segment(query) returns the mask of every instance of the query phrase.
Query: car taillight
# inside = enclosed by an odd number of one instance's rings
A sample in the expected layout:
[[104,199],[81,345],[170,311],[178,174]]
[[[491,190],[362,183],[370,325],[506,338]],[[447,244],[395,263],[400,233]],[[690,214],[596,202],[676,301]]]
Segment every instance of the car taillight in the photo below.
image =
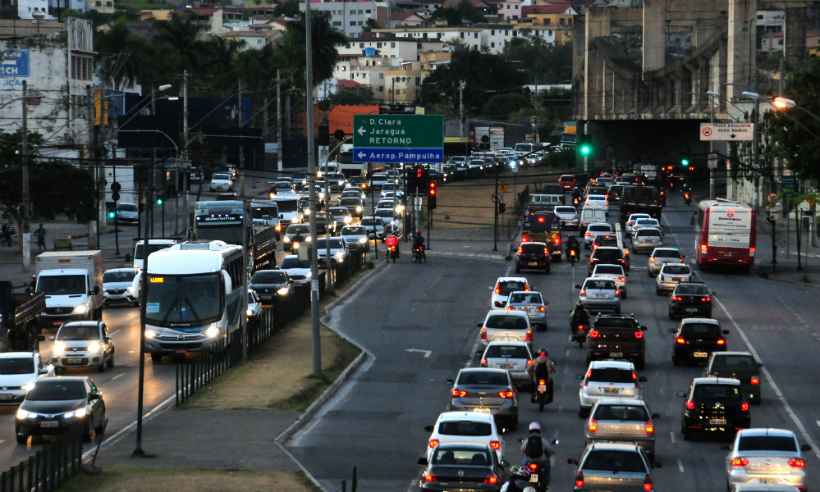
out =
[[588,431],[591,433],[596,433],[598,429],[598,424],[596,420],[592,419],[588,422]]
[[520,254],[524,253],[523,252],[523,249],[520,245],[518,249],[517,248],[517,253]]
[[590,237],[592,237],[592,233],[588,231],[584,234],[585,238]]
[[529,291],[529,287],[528,283],[526,283],[523,288],[522,290],[525,292]]
[[548,248],[544,248],[544,253],[545,255],[549,255],[549,252]]
[[579,292],[579,296],[586,296],[587,292],[586,293],[586,289],[581,289]]
[[505,307],[505,311],[510,312],[512,312],[514,310],[513,307],[508,305],[508,306]]
[[740,410],[743,412],[748,412],[750,407],[749,403],[747,402],[742,402],[740,406]]
[[527,467],[531,473],[534,473],[538,471],[539,467],[540,466],[536,463],[528,463]]
[[706,245],[701,245],[700,250],[701,254],[707,254],[708,250],[708,246]]
[[716,340],[716,345],[720,346],[724,346],[726,345],[726,341],[724,338],[720,338]]
[[492,450],[497,450],[501,449],[501,445],[500,441],[496,440],[491,440],[489,444]]
[[687,340],[683,337],[681,336],[677,336],[675,340],[675,343],[679,345],[685,345],[687,344]]
[[426,483],[430,483],[436,481],[437,479],[435,475],[434,476],[430,471],[426,472],[422,475],[422,481]]
[[636,330],[634,333],[634,338],[640,340],[644,338],[644,332],[641,330]]
[[428,443],[428,447],[432,449],[434,449],[438,447],[440,443],[441,442],[437,439],[430,439]]
[[636,372],[634,371],[632,371],[631,375],[632,381],[636,381],[635,382],[638,380],[638,376]]
[[527,234],[521,236],[521,241],[522,243],[527,242],[529,242],[529,238]]
[[760,380],[759,377],[755,376],[752,376],[750,380],[750,383],[753,385],[758,385],[760,384]]
[[480,331],[480,339],[484,341],[487,341],[488,339],[487,330],[486,328],[482,328]]
[[532,359],[528,359],[527,364],[528,367],[534,366],[536,362]]
[[498,476],[494,474],[491,474],[484,479],[483,483],[487,485],[497,485],[499,481]]
[[527,332],[524,339],[526,342],[530,342],[533,341],[533,335],[532,331],[527,331]]
[[647,474],[645,477],[643,484],[643,491],[646,492],[653,492],[654,488],[653,483],[651,477]]
[[749,463],[748,459],[741,457],[736,457],[731,460],[730,465],[731,467],[735,468],[739,468],[746,467]]
[[674,302],[682,302],[683,300],[682,296],[674,295],[671,297],[671,301]]
[[789,466],[793,468],[797,468],[802,469],[806,468],[806,463],[805,459],[801,458],[791,458],[788,462]]
[[692,400],[687,400],[686,405],[686,409],[692,411],[693,409],[694,411],[696,406],[694,401]]
[[576,489],[580,489],[584,488],[585,484],[585,482],[583,474],[581,471],[576,472],[575,483],[574,485]]
[[712,300],[711,296],[708,295],[706,296],[701,297],[701,302],[706,303],[711,302]]
[[503,390],[498,393],[498,396],[503,399],[512,399],[514,396],[514,392],[511,390]]
[[577,329],[579,333],[583,333],[585,330],[585,325],[581,324],[579,324]]
[[462,398],[467,396],[468,392],[465,390],[455,388],[451,390],[451,396],[457,398]]
[[544,307],[543,305],[538,307],[538,311],[542,313],[545,312],[545,305]]
[[756,247],[750,247],[749,250],[749,256],[754,257],[756,252]]
[[600,337],[600,333],[599,331],[595,329],[591,329],[588,334],[588,336],[589,338],[596,339]]
[[500,295],[502,291],[501,286],[497,286],[495,290],[495,293]]
[[625,281],[625,277],[623,276],[618,276],[618,280],[621,282],[624,282]]
[[556,245],[560,245],[561,240],[559,239],[561,238],[555,238],[553,241],[554,244]]
[[483,367],[487,367],[488,363],[487,359],[483,358],[480,361],[480,365]]
[[645,423],[644,428],[645,433],[650,436],[655,434],[655,428],[653,422],[650,421]]

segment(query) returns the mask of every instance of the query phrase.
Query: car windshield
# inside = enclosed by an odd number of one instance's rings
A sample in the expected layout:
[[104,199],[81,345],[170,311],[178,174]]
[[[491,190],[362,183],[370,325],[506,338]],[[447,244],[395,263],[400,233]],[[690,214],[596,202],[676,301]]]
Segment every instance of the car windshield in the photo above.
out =
[[758,366],[752,355],[724,355],[722,356],[715,356],[714,360],[712,364],[712,369],[739,370],[757,369]]
[[521,249],[523,253],[528,254],[535,254],[544,255],[546,254],[544,250],[546,246],[543,244],[531,244],[533,243],[528,244],[526,243],[521,245]]
[[291,200],[276,200],[277,207],[280,212],[293,212],[297,211],[298,207],[298,201],[296,198]]
[[482,422],[468,421],[452,421],[440,422],[438,430],[439,434],[444,435],[477,436],[487,436],[491,435],[492,429],[491,425],[487,422]]
[[595,200],[605,201],[606,199],[607,198],[603,195],[589,195],[588,198],[588,200],[597,201]]
[[670,265],[668,264],[663,267],[663,274],[673,274],[678,275],[685,274],[689,274],[690,270],[689,266],[685,265]]
[[353,235],[364,235],[367,233],[365,228],[360,226],[349,226],[342,229],[342,235],[352,236]]
[[510,292],[521,290],[525,290],[526,284],[525,282],[515,281],[505,281],[499,283],[500,293],[502,295],[509,295]]
[[308,268],[310,264],[306,261],[301,260],[297,257],[285,257],[282,261],[279,267],[283,269],[302,268]]
[[115,282],[131,282],[136,274],[136,270],[123,270],[121,271],[109,271],[104,273],[103,280],[104,283]]
[[644,473],[647,471],[644,463],[640,455],[636,451],[606,450],[594,450],[587,455],[581,470],[591,470],[621,472],[634,473]]
[[95,325],[76,325],[66,324],[60,328],[59,332],[56,337],[57,340],[90,340],[99,338],[99,328]]
[[604,404],[606,405],[598,405],[594,414],[594,418],[598,420],[619,420],[642,421],[648,420],[648,416],[646,410],[643,406],[637,405]]
[[608,225],[599,224],[589,225],[588,229],[593,232],[611,232],[611,227]]
[[340,200],[341,205],[350,205],[352,206],[361,204],[360,198],[356,197],[345,197]]
[[309,226],[305,225],[290,225],[286,230],[286,234],[291,235],[301,235],[309,233]]
[[227,174],[214,174],[212,177],[213,180],[229,180],[230,178],[231,177]]
[[600,248],[595,250],[593,254],[593,258],[600,263],[609,263],[613,264],[617,263],[620,258],[621,260],[621,254],[619,250],[615,249],[606,249]]
[[116,208],[120,211],[125,211],[134,212],[138,211],[137,206],[133,204],[118,204]]
[[28,357],[26,358],[0,358],[0,374],[5,375],[15,375],[30,374],[34,373],[34,362],[32,357]]
[[344,246],[341,240],[337,239],[321,239],[316,242],[316,248],[319,250],[323,249],[327,249],[328,245],[332,249],[343,249]]
[[682,335],[690,337],[703,337],[714,338],[720,336],[721,332],[719,325],[699,323],[687,323],[682,326]]
[[542,300],[541,295],[535,292],[529,292],[525,293],[512,293],[508,301],[512,304],[542,304]]
[[26,399],[32,401],[54,401],[77,400],[86,398],[86,390],[83,381],[44,379],[46,380],[40,380],[36,383],[34,388],[26,395]]
[[640,219],[648,218],[651,217],[647,214],[633,214],[628,220],[631,222],[635,222]]
[[639,237],[660,237],[660,231],[659,231],[655,229],[651,229],[647,228],[649,229],[639,229],[636,235]]
[[460,373],[456,385],[477,385],[500,386],[507,386],[508,384],[507,374],[497,371],[469,371]]
[[596,328],[615,328],[636,329],[636,322],[634,318],[617,316],[600,316],[595,321]]
[[171,246],[170,244],[157,244],[150,242],[146,247],[145,243],[136,245],[135,249],[134,258],[139,260],[145,258],[146,249],[149,255],[154,252],[165,249]]
[[696,384],[693,393],[693,399],[697,400],[710,399],[736,399],[740,397],[739,386],[726,384]]
[[525,359],[529,359],[530,355],[525,347],[517,345],[492,345],[487,348],[485,355],[486,358],[506,358]]
[[595,267],[594,274],[617,275],[623,275],[622,267],[618,266],[610,265],[599,265]]
[[376,216],[380,217],[384,217],[393,218],[393,210],[391,209],[384,209],[382,210],[377,210],[375,214]]
[[589,279],[585,282],[584,287],[586,289],[604,289],[615,290],[615,285],[611,280],[597,279]]
[[792,437],[784,436],[742,436],[739,441],[738,446],[738,451],[770,451],[793,452],[797,452],[797,446],[795,441]]
[[145,311],[147,322],[161,326],[172,326],[181,325],[188,326],[198,323],[206,323],[217,320],[221,315],[224,302],[224,294],[221,274],[216,272],[197,275],[151,275],[148,280],[147,298]]
[[673,295],[708,295],[708,289],[704,285],[694,284],[679,284],[675,290]]
[[438,448],[434,454],[431,463],[435,465],[452,466],[486,466],[492,463],[489,452],[481,450],[467,449]]
[[503,330],[527,330],[527,322],[525,318],[517,316],[495,315],[488,318],[485,324],[487,328]]
[[336,216],[345,216],[349,214],[349,212],[347,208],[343,207],[331,207],[330,210],[331,215]]
[[634,383],[633,372],[627,369],[613,368],[592,368],[589,373],[588,381],[599,382],[628,383]]
[[42,292],[47,295],[60,295],[85,294],[85,277],[82,275],[61,275],[59,276],[39,276],[37,283],[37,292]]
[[576,210],[572,207],[557,207],[555,210],[556,213],[569,214],[575,214]]
[[655,219],[638,219],[636,223],[640,226],[658,226],[659,224],[657,220]]
[[254,274],[250,282],[257,285],[262,284],[281,284],[287,281],[287,275],[285,272],[275,271],[261,271]]
[[678,250],[668,249],[656,249],[653,254],[653,257],[668,258],[680,258],[680,253]]
[[363,219],[361,222],[362,225],[371,227],[372,229],[372,226],[381,226],[382,222],[381,221],[376,219],[369,218],[367,219]]

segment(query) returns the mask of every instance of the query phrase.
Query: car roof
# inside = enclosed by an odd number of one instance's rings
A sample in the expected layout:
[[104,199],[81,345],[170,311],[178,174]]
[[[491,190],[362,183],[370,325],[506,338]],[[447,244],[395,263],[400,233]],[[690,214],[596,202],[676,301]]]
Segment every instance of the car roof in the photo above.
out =
[[674,251],[680,253],[680,249],[676,247],[671,247],[665,246],[663,247],[657,247],[653,249],[652,254],[653,254],[657,251]]
[[693,378],[692,384],[696,385],[705,384],[731,385],[736,386],[740,386],[740,380],[733,378],[726,378],[710,376],[708,377],[703,377]]
[[716,319],[712,318],[685,318],[681,320],[681,325],[692,324],[709,324],[717,326],[720,326],[720,322]]
[[600,264],[596,264],[593,270],[593,272],[599,268],[600,267],[615,267],[619,268],[623,271],[623,266],[619,264],[599,263]]
[[493,346],[516,346],[529,348],[529,344],[527,342],[508,340],[510,341],[497,340],[499,341],[490,341],[486,347]]
[[68,321],[63,324],[62,327],[69,326],[92,326],[96,327],[102,321],[90,320],[85,320],[83,321]]
[[606,441],[597,441],[588,445],[587,449],[602,450],[632,451],[639,451],[639,446],[635,443],[622,442]]
[[491,413],[465,411],[447,411],[440,414],[437,420],[437,423],[441,422],[454,421],[468,420],[486,422],[492,422],[493,418]]
[[90,378],[87,376],[52,376],[54,377],[41,378],[37,380],[37,384],[44,381],[47,382],[72,381],[88,381]]
[[645,213],[633,213],[629,215],[629,219],[637,217],[651,217],[649,214]]
[[507,282],[511,281],[522,282],[527,282],[528,284],[528,281],[526,277],[509,277],[501,276],[503,277],[498,277],[496,282]]
[[753,357],[754,359],[754,355],[750,352],[746,351],[723,351],[721,352],[715,352],[711,355],[724,357],[725,356],[740,356]]
[[739,431],[740,437],[753,436],[764,436],[785,437],[789,437],[796,438],[796,434],[792,431],[787,429],[773,428],[747,428]]
[[625,370],[635,370],[634,364],[632,362],[620,360],[598,360],[596,361],[591,361],[589,365],[589,369],[598,369],[611,368]]
[[664,263],[661,268],[663,269],[667,267],[685,267],[689,268],[689,264],[677,262],[673,263],[669,262],[670,263]]
[[641,406],[647,408],[649,407],[644,400],[637,398],[602,398],[597,401],[597,405],[622,405]]
[[34,354],[33,352],[6,352],[4,353],[0,353],[0,359],[21,358],[33,358]]
[[606,222],[596,222],[588,224],[588,227],[597,226],[606,226],[611,229],[612,229],[612,225]]
[[595,252],[602,251],[606,251],[610,250],[617,251],[622,251],[616,246],[600,246],[595,249]]
[[[546,243],[542,242],[530,241],[525,242],[521,243],[521,245],[533,244],[537,245],[544,246],[546,247]],[[501,281],[501,278],[499,278],[499,281]]]
[[521,311],[508,311],[504,309],[492,309],[487,312],[487,317],[491,316],[500,315],[506,315],[528,319],[528,313]]
[[104,273],[115,272],[134,272],[138,271],[134,268],[129,267],[125,267],[123,268],[114,268],[105,270]]
[[793,486],[787,485],[764,484],[758,483],[746,483],[742,484],[736,484],[734,490],[736,492],[800,492],[798,488]]
[[513,291],[508,295],[512,296],[514,294],[536,294],[541,295],[543,294],[539,291],[534,290],[531,290],[527,291]]

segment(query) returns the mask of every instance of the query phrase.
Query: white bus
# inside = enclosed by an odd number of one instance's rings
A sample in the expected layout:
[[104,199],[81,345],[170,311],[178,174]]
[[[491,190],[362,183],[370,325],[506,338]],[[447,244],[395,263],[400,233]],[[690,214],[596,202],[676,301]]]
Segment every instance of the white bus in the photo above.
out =
[[240,343],[243,326],[246,322],[247,296],[247,276],[244,269],[242,246],[228,244],[223,241],[183,242],[150,255],[147,268],[145,312],[145,350],[150,353],[153,361],[157,362],[164,354],[225,348],[233,343]]
[[298,205],[299,196],[294,193],[284,193],[276,195],[271,198],[271,201],[275,202],[278,209],[281,229],[283,230],[289,225],[293,223],[301,223],[302,219],[302,215]]
[[145,247],[145,240],[140,240],[135,243],[133,258],[133,269],[142,270],[145,257],[152,253],[172,246],[178,242],[172,239],[151,239],[149,242],[148,248]]

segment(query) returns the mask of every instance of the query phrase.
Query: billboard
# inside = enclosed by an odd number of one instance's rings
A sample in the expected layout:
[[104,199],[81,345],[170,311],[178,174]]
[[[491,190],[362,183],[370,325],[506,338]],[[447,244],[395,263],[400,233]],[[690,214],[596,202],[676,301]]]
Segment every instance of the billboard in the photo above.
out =
[[0,51],[0,78],[7,78],[30,77],[30,65],[29,50],[12,48]]

